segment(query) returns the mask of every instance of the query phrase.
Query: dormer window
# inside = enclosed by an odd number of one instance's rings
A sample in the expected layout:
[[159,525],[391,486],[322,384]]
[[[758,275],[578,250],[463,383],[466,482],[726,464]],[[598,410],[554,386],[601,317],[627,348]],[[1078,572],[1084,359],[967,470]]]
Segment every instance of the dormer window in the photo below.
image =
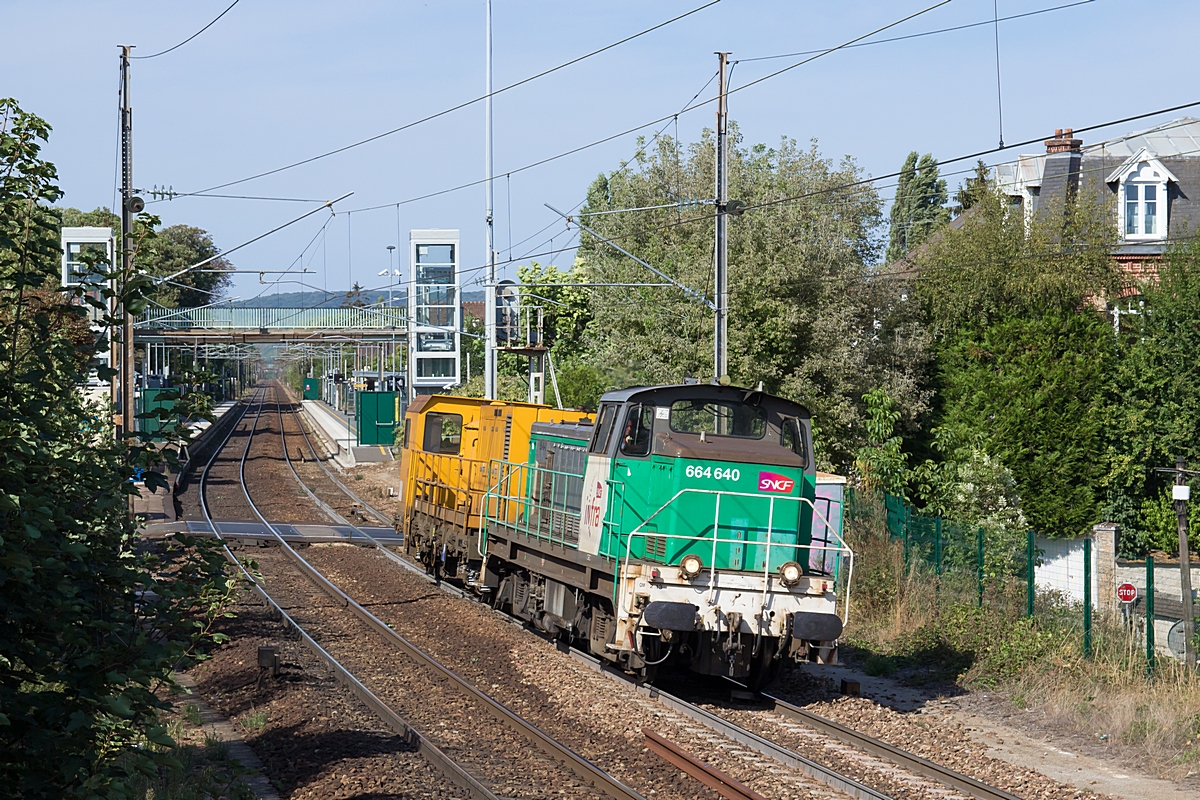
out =
[[1153,184],[1127,183],[1124,188],[1125,200],[1125,217],[1124,232],[1127,237],[1134,236],[1154,237],[1159,235],[1158,217],[1159,195],[1159,185]]
[[1168,227],[1168,182],[1177,180],[1161,163],[1143,148],[1109,176],[1108,182],[1117,184],[1118,198],[1118,215],[1122,238],[1127,241],[1153,241],[1166,239]]

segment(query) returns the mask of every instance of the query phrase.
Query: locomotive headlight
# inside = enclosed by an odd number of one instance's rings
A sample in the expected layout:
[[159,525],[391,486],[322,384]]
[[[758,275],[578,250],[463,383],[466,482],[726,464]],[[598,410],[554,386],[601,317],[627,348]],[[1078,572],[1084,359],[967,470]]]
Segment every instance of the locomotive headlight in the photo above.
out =
[[784,586],[791,587],[799,583],[802,575],[802,569],[800,565],[792,560],[782,565],[779,570],[781,581]]
[[692,580],[698,577],[703,567],[703,563],[699,556],[692,554],[688,554],[680,561],[680,568],[684,578],[688,580]]

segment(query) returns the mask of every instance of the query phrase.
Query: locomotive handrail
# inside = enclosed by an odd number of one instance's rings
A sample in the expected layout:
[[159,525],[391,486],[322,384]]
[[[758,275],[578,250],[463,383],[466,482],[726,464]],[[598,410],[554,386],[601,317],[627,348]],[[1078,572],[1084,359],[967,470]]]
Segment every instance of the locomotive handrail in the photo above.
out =
[[[671,539],[685,539],[695,541],[701,538],[691,534],[679,534],[644,530],[645,526],[685,494],[715,495],[712,541],[712,553],[709,565],[709,604],[713,605],[717,584],[716,577],[717,547],[719,543],[740,545],[753,544],[766,547],[763,574],[763,587],[761,605],[765,609],[771,570],[770,551],[773,543],[775,501],[791,501],[808,505],[824,525],[827,532],[834,537],[833,546],[779,542],[779,546],[805,549],[809,551],[842,553],[848,556],[849,565],[843,607],[843,624],[847,623],[854,554],[842,535],[835,530],[830,520],[817,509],[810,498],[708,489],[690,487],[682,489],[626,535],[626,564],[632,560],[631,550],[634,537],[639,536],[644,539],[651,535]],[[769,501],[768,520],[765,542],[750,542],[746,540],[720,537],[720,508],[722,496],[750,498]],[[614,585],[614,604],[619,614],[623,607],[620,602],[624,584],[620,579],[620,563],[617,567],[617,580]]]
[[[485,493],[482,514],[485,524],[480,526],[478,550],[482,556],[486,551],[487,524],[493,523],[510,525],[529,536],[566,547],[577,547],[578,539],[570,541],[566,535],[565,525],[562,537],[554,535],[553,514],[560,514],[564,519],[571,518],[582,521],[582,511],[572,511],[566,504],[569,488],[562,492],[564,482],[583,481],[582,475],[532,465],[493,459],[489,464],[489,486]],[[533,493],[536,481],[543,480],[546,475],[551,479],[549,504],[535,501]],[[552,515],[548,534],[542,531],[542,512],[548,510]],[[531,512],[537,512],[536,530],[530,525]],[[563,506],[555,505],[560,493],[563,498]],[[520,485],[514,492],[512,484],[515,477]]]

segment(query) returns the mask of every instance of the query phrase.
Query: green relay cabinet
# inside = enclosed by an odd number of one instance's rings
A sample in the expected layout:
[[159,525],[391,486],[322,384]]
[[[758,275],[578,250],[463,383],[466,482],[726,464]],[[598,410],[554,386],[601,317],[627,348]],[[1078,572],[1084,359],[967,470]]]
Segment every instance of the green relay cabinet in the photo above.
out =
[[356,416],[357,426],[357,438],[359,446],[393,446],[395,439],[395,427],[397,423],[398,395],[394,392],[376,392],[360,391],[355,393],[357,406]]

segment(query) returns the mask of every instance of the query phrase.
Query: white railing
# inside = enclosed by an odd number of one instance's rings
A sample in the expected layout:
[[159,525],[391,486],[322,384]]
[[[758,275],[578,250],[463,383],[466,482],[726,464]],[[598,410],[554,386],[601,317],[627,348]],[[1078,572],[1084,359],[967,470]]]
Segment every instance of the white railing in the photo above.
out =
[[209,306],[211,307],[169,309],[149,308],[134,322],[136,327],[146,329],[186,330],[191,329],[257,330],[340,329],[406,330],[407,308],[258,308]]
[[[847,556],[848,570],[843,607],[843,624],[848,620],[850,585],[853,568],[853,553],[827,517],[820,513],[809,498],[691,488],[685,488],[676,493],[672,498],[631,531],[627,536],[625,564],[629,564],[632,558],[632,544],[635,537],[641,537],[643,541],[652,536],[668,539],[678,539],[697,543],[710,537],[691,533],[678,534],[646,529],[647,525],[687,494],[710,495],[715,497],[710,559],[708,564],[709,578],[709,604],[713,605],[717,584],[717,568],[718,545],[765,547],[761,607],[765,610],[770,582],[772,547],[840,554]],[[749,498],[769,503],[765,541],[720,536],[721,524],[720,520],[721,500],[723,496]],[[777,502],[793,502],[808,506],[833,538],[822,545],[816,542],[802,543],[795,541],[774,541],[775,507]],[[618,564],[617,596],[613,598],[619,610],[624,607],[625,582],[620,580],[620,565]],[[798,526],[778,531],[781,536],[795,536],[799,531]],[[799,519],[797,514],[790,519]]]

